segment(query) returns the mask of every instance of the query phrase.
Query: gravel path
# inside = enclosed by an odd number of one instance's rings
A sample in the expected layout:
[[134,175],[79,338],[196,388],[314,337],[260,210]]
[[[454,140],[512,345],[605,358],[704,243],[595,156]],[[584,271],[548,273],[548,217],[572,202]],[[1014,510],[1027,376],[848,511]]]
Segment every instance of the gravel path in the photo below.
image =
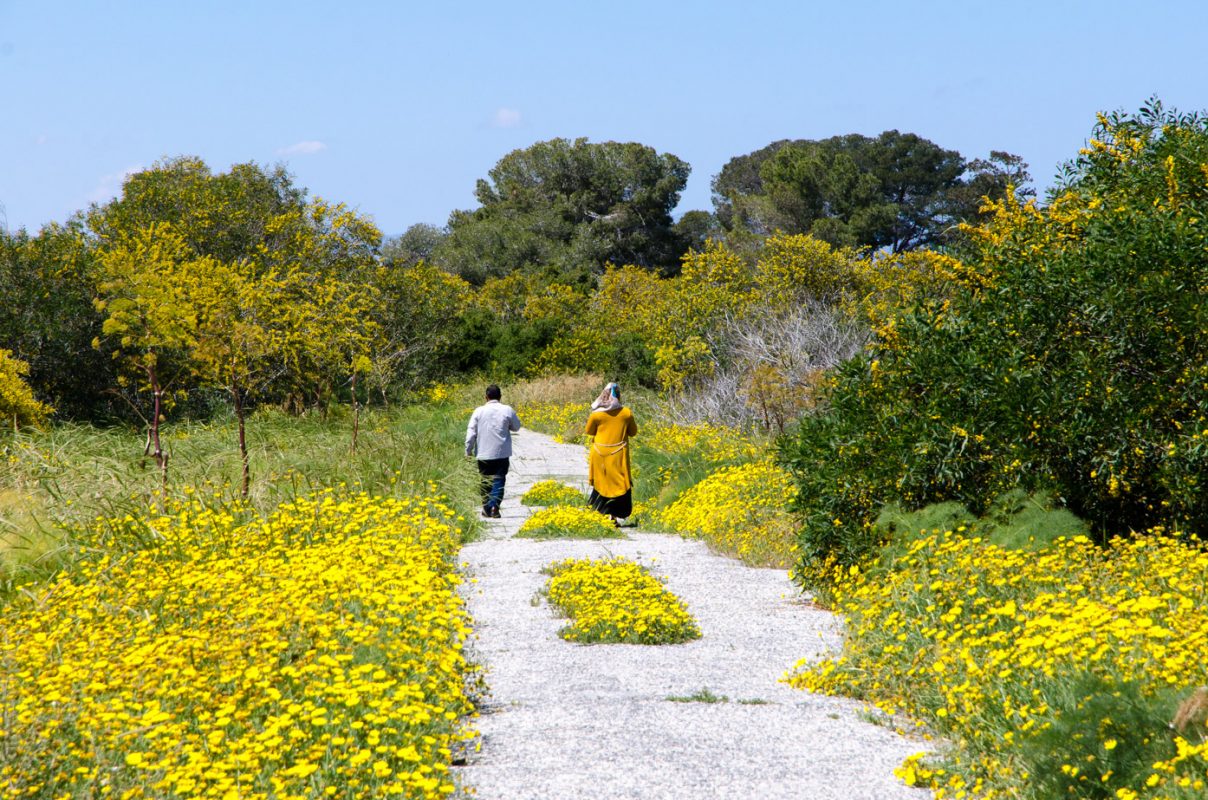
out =
[[[485,665],[491,694],[479,720],[481,748],[461,771],[462,783],[481,800],[549,800],[637,798],[767,798],[858,799],[927,798],[928,792],[905,787],[891,775],[894,767],[926,745],[860,719],[861,704],[790,689],[778,680],[798,658],[823,654],[839,643],[835,616],[808,606],[782,570],[756,569],[710,553],[702,543],[663,534],[629,533],[627,540],[541,541],[511,538],[530,511],[517,500],[535,482],[553,477],[584,488],[586,476],[585,450],[526,430],[517,434],[501,519],[490,524],[486,539],[464,546],[460,557],[467,565],[466,599],[476,627],[472,656]],[[667,587],[685,601],[703,631],[702,639],[682,645],[576,645],[561,640],[556,632],[563,623],[537,593],[547,579],[539,571],[550,562],[571,557],[604,557],[626,555],[668,578]],[[675,702],[667,698],[697,695],[703,688],[729,702]]]

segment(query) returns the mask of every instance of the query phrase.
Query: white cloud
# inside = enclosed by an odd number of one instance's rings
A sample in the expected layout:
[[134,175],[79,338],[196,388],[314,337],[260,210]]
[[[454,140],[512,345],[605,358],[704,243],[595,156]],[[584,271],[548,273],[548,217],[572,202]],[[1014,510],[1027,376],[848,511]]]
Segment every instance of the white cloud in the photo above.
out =
[[95,202],[100,203],[115,197],[120,191],[124,182],[127,177],[144,169],[143,165],[133,165],[121,171],[101,176],[97,184],[87,197],[89,203]]
[[327,145],[321,141],[313,140],[304,140],[283,148],[276,150],[277,155],[285,156],[306,155],[313,155],[323,150],[327,149]]
[[518,127],[522,121],[522,115],[519,110],[503,107],[496,109],[491,120],[491,127],[498,128],[511,128]]

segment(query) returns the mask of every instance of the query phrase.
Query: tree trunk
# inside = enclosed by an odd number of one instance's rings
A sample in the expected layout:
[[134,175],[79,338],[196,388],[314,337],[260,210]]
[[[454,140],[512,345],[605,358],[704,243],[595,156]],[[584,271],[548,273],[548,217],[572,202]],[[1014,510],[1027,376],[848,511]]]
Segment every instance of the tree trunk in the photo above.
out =
[[241,496],[246,499],[249,493],[250,475],[249,457],[246,440],[245,419],[245,414],[242,391],[236,382],[232,382],[231,389],[237,421],[238,431],[238,437],[242,469]]
[[153,414],[151,419],[148,440],[148,447],[160,472],[161,482],[161,504],[166,497],[167,487],[168,456],[162,449],[159,429],[162,410],[162,388],[159,383],[157,374],[154,367],[148,366],[146,370],[153,393]]
[[356,453],[357,449],[359,429],[359,415],[360,407],[357,396],[357,374],[353,372],[351,380],[352,406],[353,405],[354,416],[352,436],[352,443],[351,452]]

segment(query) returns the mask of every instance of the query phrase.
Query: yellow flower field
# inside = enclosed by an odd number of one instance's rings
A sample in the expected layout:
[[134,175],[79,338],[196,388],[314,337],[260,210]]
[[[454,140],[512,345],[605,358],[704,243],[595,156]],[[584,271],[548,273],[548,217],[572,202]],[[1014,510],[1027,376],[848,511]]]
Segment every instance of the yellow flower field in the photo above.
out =
[[1105,551],[1079,536],[1035,552],[1004,549],[953,531],[923,535],[867,573],[854,570],[836,579],[836,607],[847,616],[848,635],[842,655],[815,665],[800,664],[788,680],[799,688],[864,697],[891,711],[903,711],[951,741],[937,768],[912,759],[900,773],[910,782],[936,786],[935,797],[1028,797],[1201,798],[1208,795],[1208,693],[1195,690],[1208,681],[1208,552],[1156,531],[1132,540],[1117,540]]
[[560,633],[563,638],[574,642],[657,644],[684,642],[701,637],[700,630],[682,601],[664,588],[661,582],[636,563],[622,558],[608,560],[572,559],[552,564],[547,571],[552,575],[547,585],[548,599],[572,620]]
[[267,517],[190,502],[171,506],[166,513],[98,522],[98,536],[110,525],[136,528],[155,543],[135,554],[87,556],[79,569],[35,588],[9,606],[0,634],[0,798],[146,797],[289,798],[333,796],[437,798],[456,791],[450,772],[451,751],[471,735],[460,720],[471,710],[465,687],[467,667],[461,646],[469,630],[451,561],[460,543],[460,519],[437,498],[393,499],[325,491],[287,503]]
[[738,430],[726,426],[701,423],[686,425],[663,423],[653,423],[642,428],[641,445],[671,455],[684,455],[699,452],[707,463],[716,464],[749,461],[763,456],[763,450],[759,444]]

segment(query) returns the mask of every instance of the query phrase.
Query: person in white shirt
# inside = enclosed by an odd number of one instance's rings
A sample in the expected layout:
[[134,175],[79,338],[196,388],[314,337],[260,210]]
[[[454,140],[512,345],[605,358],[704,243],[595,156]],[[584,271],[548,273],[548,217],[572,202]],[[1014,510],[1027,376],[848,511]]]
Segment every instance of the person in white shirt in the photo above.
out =
[[466,456],[476,457],[481,480],[482,517],[500,518],[499,508],[502,501],[512,448],[511,433],[520,430],[521,422],[513,408],[501,402],[501,391],[498,385],[490,384],[485,391],[486,403],[474,410],[468,424],[465,445]]

